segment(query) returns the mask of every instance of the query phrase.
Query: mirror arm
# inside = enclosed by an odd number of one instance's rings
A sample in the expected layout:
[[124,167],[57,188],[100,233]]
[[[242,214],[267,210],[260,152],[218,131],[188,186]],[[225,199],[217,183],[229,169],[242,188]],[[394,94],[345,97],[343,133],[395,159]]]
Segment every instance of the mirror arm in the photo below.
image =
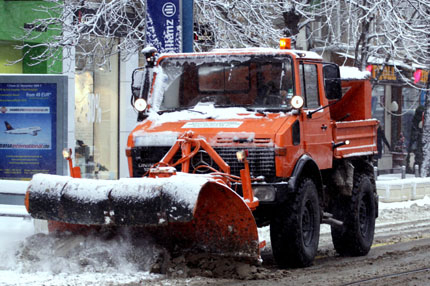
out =
[[333,105],[340,101],[340,99],[339,99],[335,100],[335,101],[324,106],[322,106],[312,111],[308,111],[307,113],[307,117],[310,118],[312,118],[312,115],[317,112]]

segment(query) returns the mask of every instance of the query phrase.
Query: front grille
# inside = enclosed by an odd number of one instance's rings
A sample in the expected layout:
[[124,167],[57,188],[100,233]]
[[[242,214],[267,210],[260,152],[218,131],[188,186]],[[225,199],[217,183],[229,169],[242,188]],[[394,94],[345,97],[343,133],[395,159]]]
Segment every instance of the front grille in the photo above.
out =
[[[257,148],[247,148],[249,154],[248,159],[252,176],[264,176],[268,178],[276,176],[275,165],[275,153],[274,148]],[[160,161],[169,150],[171,147],[137,147],[132,149],[133,175],[135,177],[141,177],[147,172],[152,165]],[[240,170],[244,168],[243,163],[238,162],[236,156],[236,152],[243,150],[245,148],[223,147],[221,148],[214,148],[215,150],[221,157],[231,168],[231,174],[240,176]],[[175,156],[174,161],[180,158],[180,151]],[[176,166],[179,171],[181,166]],[[217,166],[214,167],[218,169]]]
[[[249,155],[248,160],[250,166],[251,176],[259,176],[272,177],[276,175],[275,170],[275,155],[274,148],[248,148]],[[240,170],[244,168],[243,163],[238,162],[236,155],[237,152],[243,150],[243,148],[237,148],[229,147],[227,148],[215,148],[215,150],[221,157],[231,168],[231,174],[239,176],[240,174]]]
[[142,177],[149,169],[152,165],[159,162],[169,150],[171,147],[136,147],[132,149],[131,155],[132,157],[133,177]]

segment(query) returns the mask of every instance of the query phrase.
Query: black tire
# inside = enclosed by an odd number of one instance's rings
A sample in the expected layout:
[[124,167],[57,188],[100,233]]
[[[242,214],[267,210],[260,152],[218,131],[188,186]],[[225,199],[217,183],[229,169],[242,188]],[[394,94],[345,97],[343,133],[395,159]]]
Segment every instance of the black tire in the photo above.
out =
[[376,198],[374,193],[375,187],[370,178],[364,174],[354,175],[354,184],[351,197],[343,196],[335,207],[334,216],[335,218],[344,222],[343,226],[331,226],[331,233],[334,246],[337,252],[343,256],[361,256],[365,255],[369,252],[373,242],[375,228],[376,210],[376,206],[375,202]]
[[320,216],[319,203],[317,191],[315,184],[311,179],[306,178],[300,184],[296,194],[289,200],[281,206],[272,220],[270,227],[270,231],[272,250],[275,261],[280,268],[293,267],[306,267],[312,264],[316,255],[318,247],[320,230]]

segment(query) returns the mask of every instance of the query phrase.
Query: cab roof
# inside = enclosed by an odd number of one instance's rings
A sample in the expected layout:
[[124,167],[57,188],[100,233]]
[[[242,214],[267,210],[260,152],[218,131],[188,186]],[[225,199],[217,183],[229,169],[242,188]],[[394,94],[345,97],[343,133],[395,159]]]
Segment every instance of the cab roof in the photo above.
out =
[[252,48],[245,48],[223,49],[215,49],[211,51],[207,52],[181,53],[168,53],[160,54],[159,59],[166,57],[199,57],[207,55],[207,56],[220,55],[290,55],[296,58],[315,60],[322,60],[322,57],[315,52],[299,50],[287,49],[262,48],[258,47],[254,47]]

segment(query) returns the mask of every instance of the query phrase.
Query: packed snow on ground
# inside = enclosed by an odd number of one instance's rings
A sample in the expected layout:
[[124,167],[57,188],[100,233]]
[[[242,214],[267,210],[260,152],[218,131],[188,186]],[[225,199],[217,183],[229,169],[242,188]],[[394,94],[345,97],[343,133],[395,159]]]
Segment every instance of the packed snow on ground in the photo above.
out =
[[[159,283],[164,280],[166,285],[171,285],[168,278],[163,275],[150,273],[151,267],[164,252],[148,238],[143,238],[139,245],[135,244],[125,232],[113,237],[90,237],[66,235],[60,236],[49,235],[35,227],[33,220],[20,218],[6,217],[0,217],[0,285],[119,285],[139,285]],[[430,216],[430,197],[425,197],[424,199],[397,203],[380,203],[380,213],[377,223],[381,224],[389,221],[396,222],[400,218],[412,220]],[[266,249],[270,247],[269,227],[259,229],[260,239],[268,242]],[[328,232],[329,228],[324,226],[321,232]],[[196,280],[200,278],[188,278]],[[18,214],[22,211],[17,209]],[[0,213],[4,210],[0,209]]]

